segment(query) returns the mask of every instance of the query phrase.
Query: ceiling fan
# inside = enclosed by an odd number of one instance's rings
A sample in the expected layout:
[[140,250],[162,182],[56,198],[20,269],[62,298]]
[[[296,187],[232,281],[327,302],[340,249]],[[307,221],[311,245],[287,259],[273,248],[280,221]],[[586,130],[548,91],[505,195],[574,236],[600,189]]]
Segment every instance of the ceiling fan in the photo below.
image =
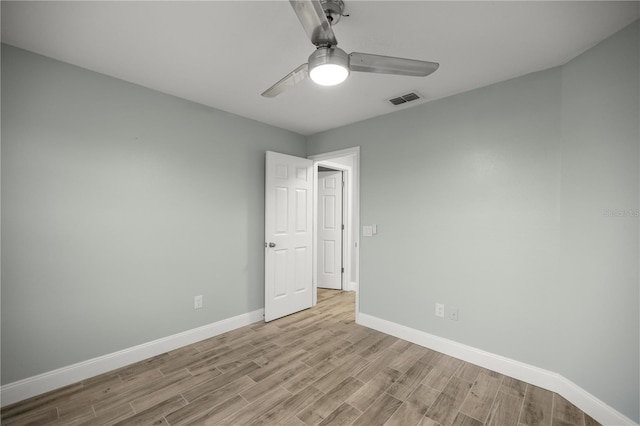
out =
[[308,62],[301,65],[264,92],[261,96],[272,98],[305,79],[309,76],[317,84],[329,86],[341,83],[348,77],[351,71],[378,73],[412,76],[426,76],[437,70],[440,64],[432,62],[354,52],[349,54],[337,47],[337,41],[332,28],[344,14],[344,2],[340,0],[290,0],[291,5],[312,43],[316,46],[316,50],[309,56]]

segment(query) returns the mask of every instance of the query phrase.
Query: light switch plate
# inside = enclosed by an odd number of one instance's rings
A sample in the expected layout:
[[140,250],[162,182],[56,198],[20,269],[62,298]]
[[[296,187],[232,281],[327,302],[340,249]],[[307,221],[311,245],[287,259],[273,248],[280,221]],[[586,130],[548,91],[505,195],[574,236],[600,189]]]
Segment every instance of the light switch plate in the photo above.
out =
[[363,236],[366,237],[372,237],[373,235],[373,227],[371,226],[366,225],[364,226],[363,227]]
[[196,295],[198,296],[194,296],[194,309],[201,309],[203,306],[203,296],[201,295]]

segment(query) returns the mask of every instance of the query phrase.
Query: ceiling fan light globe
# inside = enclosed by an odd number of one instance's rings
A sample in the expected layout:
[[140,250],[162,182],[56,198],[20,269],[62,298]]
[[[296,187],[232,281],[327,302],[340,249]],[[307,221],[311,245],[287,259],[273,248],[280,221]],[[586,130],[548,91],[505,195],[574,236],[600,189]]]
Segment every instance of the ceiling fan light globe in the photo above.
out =
[[338,64],[322,64],[310,70],[309,74],[312,80],[317,84],[325,86],[333,86],[342,83],[349,76],[349,70],[343,66]]
[[314,82],[320,85],[329,86],[338,84],[344,81],[349,75],[349,59],[347,54],[341,49],[337,47],[323,47],[318,48],[310,55],[308,63],[309,69],[309,76]]

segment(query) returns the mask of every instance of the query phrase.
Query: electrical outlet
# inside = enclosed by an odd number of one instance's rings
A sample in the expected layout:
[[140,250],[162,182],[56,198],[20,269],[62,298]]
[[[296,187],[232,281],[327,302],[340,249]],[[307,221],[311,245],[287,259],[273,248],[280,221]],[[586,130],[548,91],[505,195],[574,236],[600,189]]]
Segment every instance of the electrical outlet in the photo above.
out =
[[449,319],[453,321],[458,321],[459,317],[459,313],[458,308],[449,308],[448,313],[449,311],[448,317],[449,315]]
[[435,306],[435,315],[438,317],[444,318],[444,314],[445,310],[444,304],[436,303]]
[[203,296],[201,295],[199,295],[194,297],[194,309],[199,309],[203,307]]

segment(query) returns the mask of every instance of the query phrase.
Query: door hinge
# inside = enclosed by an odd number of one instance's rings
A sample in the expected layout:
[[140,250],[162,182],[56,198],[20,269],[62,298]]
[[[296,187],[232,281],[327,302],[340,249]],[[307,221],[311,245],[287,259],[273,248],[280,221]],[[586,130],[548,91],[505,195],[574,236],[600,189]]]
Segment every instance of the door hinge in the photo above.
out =
[[341,268],[341,273],[344,274],[344,268],[345,267]]
[[346,229],[345,228],[344,224],[342,224],[341,227],[342,230]]

